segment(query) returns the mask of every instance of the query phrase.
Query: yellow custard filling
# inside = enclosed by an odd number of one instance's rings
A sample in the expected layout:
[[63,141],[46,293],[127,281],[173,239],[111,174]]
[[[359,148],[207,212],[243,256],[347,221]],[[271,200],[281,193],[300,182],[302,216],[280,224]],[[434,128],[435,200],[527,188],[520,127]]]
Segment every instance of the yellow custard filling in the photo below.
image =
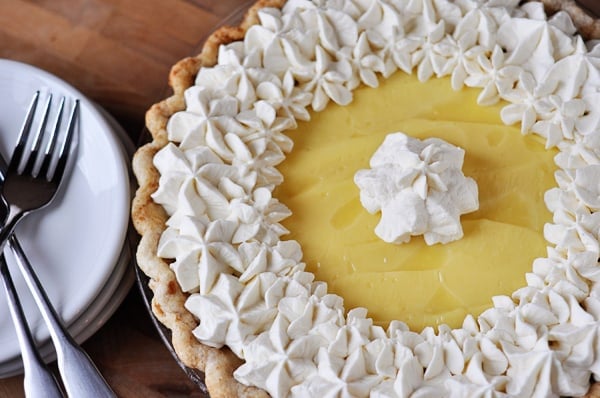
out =
[[[451,90],[449,79],[433,79],[423,84],[413,75],[396,73],[375,89],[361,87],[354,92],[354,101],[348,106],[329,105],[326,111],[312,114],[310,122],[300,123],[299,128],[288,133],[294,142],[294,149],[279,167],[284,176],[284,183],[276,189],[275,196],[290,208],[293,215],[282,223],[292,232],[288,238],[297,240],[302,246],[307,270],[314,273],[317,279],[328,283],[329,291],[343,297],[346,308],[365,307],[376,323],[384,326],[394,319],[405,321],[414,331],[444,323],[458,328],[468,313],[476,316],[491,305],[491,297],[510,293],[525,284],[525,273],[530,271],[533,259],[544,256],[546,245],[542,232],[544,223],[552,221],[543,199],[544,192],[554,185],[554,151],[547,151],[538,137],[521,135],[518,126],[504,126],[499,116],[502,105],[482,107],[475,104],[479,89]],[[444,245],[427,246],[421,237],[413,237],[408,244],[397,245],[383,242],[373,233],[381,214],[370,214],[360,205],[359,190],[353,180],[355,172],[369,167],[369,160],[386,135],[399,131],[420,139],[437,137],[466,150],[463,173],[478,183],[480,207],[478,211],[462,216],[463,239]]]

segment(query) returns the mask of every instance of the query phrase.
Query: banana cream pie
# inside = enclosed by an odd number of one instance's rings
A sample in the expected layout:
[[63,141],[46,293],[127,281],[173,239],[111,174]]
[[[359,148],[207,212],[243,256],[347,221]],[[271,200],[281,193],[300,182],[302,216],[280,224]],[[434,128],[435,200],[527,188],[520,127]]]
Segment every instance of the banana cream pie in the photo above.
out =
[[175,94],[150,108],[146,119],[154,140],[137,151],[133,166],[140,185],[133,206],[133,222],[142,237],[137,256],[140,268],[150,277],[154,313],[172,332],[174,348],[185,365],[204,371],[210,396],[337,397],[536,397],[585,395],[600,373],[599,323],[600,191],[600,49],[579,35],[570,14],[549,4],[511,0],[258,0],[239,27],[218,29],[209,39],[200,55],[178,62],[169,76]]

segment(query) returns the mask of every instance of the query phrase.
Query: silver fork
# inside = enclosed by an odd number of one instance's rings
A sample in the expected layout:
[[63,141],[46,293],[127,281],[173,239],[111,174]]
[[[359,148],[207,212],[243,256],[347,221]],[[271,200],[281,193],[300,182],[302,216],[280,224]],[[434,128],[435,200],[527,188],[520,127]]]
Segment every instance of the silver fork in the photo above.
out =
[[[56,149],[61,117],[64,105],[64,98],[59,107],[58,116],[55,124],[50,134],[45,152],[40,156],[40,150],[45,132],[45,127],[51,102],[51,95],[47,100],[40,124],[34,137],[30,150],[26,152],[39,95],[38,91],[33,99],[5,175],[1,195],[7,206],[8,212],[3,227],[0,231],[0,248],[4,248],[6,241],[12,234],[19,221],[32,212],[48,205],[52,200],[57,192],[65,170],[73,138],[75,114],[77,114],[78,102],[76,102],[70,115],[66,133],[62,144],[59,150],[55,168],[52,174],[50,169]],[[41,163],[37,171],[35,170],[39,156]]]
[[[65,136],[59,150],[53,172],[51,168],[56,150],[64,104],[64,97],[60,102],[55,123],[52,127],[45,152],[40,154],[40,148],[45,132],[45,126],[50,107],[51,96],[47,101],[40,124],[28,154],[25,153],[39,96],[39,91],[33,99],[18,139],[17,145],[6,171],[2,188],[2,195],[8,210],[4,228],[0,232],[0,248],[4,247],[7,239],[26,282],[46,323],[56,350],[58,365],[67,394],[72,397],[114,397],[115,395],[88,356],[77,344],[62,325],[42,286],[13,232],[16,225],[26,215],[47,205],[54,197],[59,187],[64,174],[74,134],[79,102],[76,100],[69,116]],[[39,156],[42,164],[35,171]],[[36,383],[26,378],[25,383]],[[21,171],[21,163],[25,163]]]
[[27,322],[3,253],[0,253],[0,276],[4,284],[9,309],[18,339],[22,357],[25,377],[24,386],[25,393],[27,397],[36,397],[59,398],[63,397],[62,392],[57,380],[41,358],[30,330],[27,326]]

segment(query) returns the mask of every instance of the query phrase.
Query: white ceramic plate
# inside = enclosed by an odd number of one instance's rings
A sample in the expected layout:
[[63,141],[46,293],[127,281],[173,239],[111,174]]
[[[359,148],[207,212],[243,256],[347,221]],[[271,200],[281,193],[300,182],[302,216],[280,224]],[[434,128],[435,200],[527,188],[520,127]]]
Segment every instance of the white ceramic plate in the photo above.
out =
[[[32,66],[8,60],[0,60],[0,151],[5,158],[9,158],[28,105],[35,91],[39,90],[44,94],[51,92],[56,96],[66,95],[70,98],[79,98],[81,103],[79,118],[79,139],[76,158],[67,181],[52,204],[24,221],[17,229],[17,234],[49,296],[63,320],[69,325],[82,316],[102,292],[119,261],[129,223],[130,183],[127,164],[119,141],[109,123],[95,106],[74,88],[55,76]],[[11,360],[20,353],[4,295],[0,293],[0,364]],[[20,274],[14,264],[10,264],[30,324],[38,341],[48,339],[48,333]]]
[[[81,316],[68,325],[68,330],[77,342],[81,344],[89,338],[108,321],[120,305],[127,295],[135,279],[134,269],[131,265],[131,246],[126,242],[121,257],[114,273],[110,276],[98,299],[91,304]],[[0,364],[0,378],[10,377],[19,374],[23,372],[21,356],[17,356]],[[41,355],[46,363],[53,361],[56,357],[54,347],[49,339],[38,346]]]
[[[118,261],[98,296],[83,313],[68,326],[69,331],[77,342],[81,344],[89,338],[105,324],[118,308],[127,295],[135,279],[133,259],[137,236],[131,227],[129,237],[125,242]],[[133,154],[135,147],[124,130],[109,113],[98,107],[99,110],[104,116],[123,145],[124,155],[129,160]],[[22,373],[22,361],[19,355],[0,364],[0,378],[10,377]],[[53,361],[56,357],[53,344],[49,339],[39,345],[39,350],[46,363]]]

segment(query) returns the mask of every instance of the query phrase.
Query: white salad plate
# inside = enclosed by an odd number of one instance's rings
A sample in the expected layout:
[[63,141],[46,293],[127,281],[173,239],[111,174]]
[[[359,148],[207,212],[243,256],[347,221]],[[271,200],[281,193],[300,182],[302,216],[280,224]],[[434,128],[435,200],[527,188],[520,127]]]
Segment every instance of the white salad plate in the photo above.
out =
[[[131,255],[129,244],[126,240],[129,224],[131,182],[126,154],[114,122],[93,103],[69,84],[49,73],[29,65],[0,58],[0,152],[5,159],[9,159],[28,106],[35,91],[40,89],[43,100],[50,91],[57,98],[65,94],[69,106],[74,98],[79,98],[78,141],[75,158],[58,195],[50,205],[27,218],[17,228],[16,233],[59,315],[79,342],[90,336],[107,320],[122,300],[131,285],[132,277],[128,271]],[[0,378],[13,373],[16,365],[20,368],[19,347],[3,292],[0,296]],[[48,341],[49,334],[20,273],[7,251],[7,258],[29,322],[38,342]],[[44,343],[45,356],[53,355],[52,347]]]
[[[124,248],[114,273],[110,277],[97,300],[92,303],[81,316],[68,325],[68,330],[77,342],[81,344],[94,334],[98,329],[108,321],[127,295],[135,279],[135,274],[131,264],[131,254],[127,243]],[[4,378],[16,375],[23,372],[22,360],[19,354],[17,356],[0,364],[0,378]],[[56,357],[54,347],[49,339],[38,346],[40,354],[46,363],[53,361]]]

